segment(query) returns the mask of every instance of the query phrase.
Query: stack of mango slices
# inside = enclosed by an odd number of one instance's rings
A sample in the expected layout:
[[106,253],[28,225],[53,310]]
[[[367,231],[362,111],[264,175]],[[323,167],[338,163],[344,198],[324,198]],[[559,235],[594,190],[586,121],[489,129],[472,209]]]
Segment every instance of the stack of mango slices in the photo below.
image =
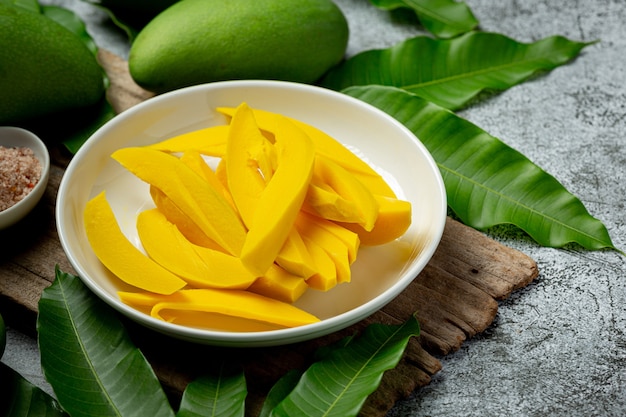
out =
[[[84,212],[84,223],[89,242],[98,259],[118,278],[137,289],[117,293],[123,302],[156,318],[183,325],[230,331],[260,331],[299,326],[320,321],[317,317],[294,306],[294,302],[308,289],[324,291],[351,280],[351,265],[356,260],[360,245],[380,245],[395,240],[406,232],[411,222],[411,204],[397,197],[386,181],[367,164],[339,142],[315,127],[277,113],[254,109],[243,103],[235,108],[218,108],[230,123],[186,133],[149,146],[121,148],[112,154],[112,158],[147,184],[155,207],[139,212],[136,227],[143,251],[131,243],[122,232],[103,191],[88,202]],[[211,166],[207,160],[218,161]]]

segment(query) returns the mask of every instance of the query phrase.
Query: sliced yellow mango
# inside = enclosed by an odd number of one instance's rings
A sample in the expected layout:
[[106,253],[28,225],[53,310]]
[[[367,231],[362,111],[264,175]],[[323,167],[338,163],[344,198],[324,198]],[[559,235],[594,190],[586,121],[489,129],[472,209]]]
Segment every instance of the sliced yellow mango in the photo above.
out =
[[303,236],[303,240],[314,261],[315,265],[316,273],[305,280],[307,284],[310,288],[326,292],[337,285],[337,269],[334,261],[328,253],[316,242]]
[[120,279],[126,283],[141,289],[159,294],[170,294],[186,286],[186,282],[158,264],[145,255],[128,240],[121,230],[103,191],[87,203],[84,212],[84,223],[87,236],[91,246],[98,259],[114,274]]
[[360,245],[360,239],[358,234],[341,226],[336,223],[305,212],[301,212],[296,220],[296,225],[300,225],[313,228],[313,227],[325,229],[327,232],[331,233],[342,241],[348,250],[349,261],[351,265],[356,259]]
[[[288,118],[307,134],[315,144],[316,152],[334,161],[358,177],[374,193],[391,197],[396,196],[392,189],[380,175],[365,162],[346,147],[335,139],[321,130],[308,124],[293,118]],[[285,116],[275,113],[259,109],[254,109],[254,114],[258,124],[261,129],[274,133],[280,118]],[[237,108],[230,107],[218,107],[217,111],[227,116],[232,116]]]
[[[217,313],[225,315],[264,322],[287,327],[294,327],[319,322],[318,318],[313,315],[287,303],[247,291],[237,290],[211,289],[191,289],[179,291],[169,296],[153,294],[141,294],[141,303],[147,303],[149,299],[153,299],[153,306],[151,310],[151,317],[177,322],[176,312],[180,311],[188,315],[192,312],[200,313]],[[138,297],[132,293],[119,292],[122,301],[132,304]],[[207,327],[212,326],[208,322]]]
[[[316,155],[314,169],[311,184],[327,191],[336,193],[345,201],[352,202],[356,212],[339,213],[339,212],[331,214],[343,214],[345,218],[333,217],[325,217],[331,215],[326,204],[319,207],[327,209],[318,211],[317,206],[315,201],[308,201],[308,206],[317,211],[321,216],[331,220],[354,223],[358,224],[368,231],[372,229],[378,215],[378,203],[371,191],[366,187],[354,176],[349,172],[331,160],[320,155]],[[327,216],[322,215],[321,211]]]
[[287,119],[283,119],[277,126],[275,134],[275,144],[277,152],[277,167],[271,179],[267,184],[260,197],[241,252],[242,261],[248,268],[261,277],[273,263],[288,236],[303,202],[312,175],[315,156],[313,144],[308,136]]
[[276,258],[276,263],[289,272],[306,279],[315,273],[314,262],[303,241],[298,231],[295,227],[290,230],[288,237]]
[[202,260],[208,267],[213,275],[229,282],[237,282],[242,284],[246,287],[253,283],[257,277],[244,266],[240,258],[220,251],[200,246],[193,245],[193,249]]
[[367,231],[357,224],[353,223],[338,223],[342,226],[358,234],[361,242],[361,244],[371,246],[384,244],[392,241],[402,236],[408,229],[412,220],[412,208],[410,202],[398,199],[381,196],[376,196],[379,206],[379,212],[378,217],[373,229],[371,231]]
[[358,223],[362,217],[358,208],[354,201],[349,201],[333,190],[328,189],[319,185],[313,184],[309,184],[306,197],[303,203],[302,210],[328,220],[351,222]]
[[257,279],[247,290],[259,294],[285,302],[290,303],[297,301],[308,288],[306,281],[300,276],[295,275],[275,264],[270,267],[265,275]]
[[[216,268],[211,268],[196,251],[193,244],[187,240],[174,224],[170,223],[158,209],[152,209],[141,212],[137,218],[137,230],[143,246],[150,257],[162,266],[183,279],[192,286],[202,288],[217,288],[246,289],[256,278],[250,274],[238,274],[234,271],[226,274]],[[237,258],[218,252],[224,257]]]
[[171,199],[155,186],[150,185],[150,193],[151,197],[156,206],[165,216],[171,223],[175,224],[182,234],[191,242],[198,245],[218,250],[224,250],[213,240],[206,235],[189,216],[184,213],[173,203]]
[[228,188],[245,225],[250,228],[252,224],[257,206],[267,182],[269,181],[273,173],[272,164],[270,160],[268,148],[273,148],[272,144],[262,135],[254,119],[252,110],[243,102],[234,114],[230,126],[226,153],[222,159],[225,165]]
[[176,157],[166,153],[143,147],[131,147],[117,150],[111,155],[114,159],[142,180],[158,188],[170,198],[180,210],[192,219],[204,233],[231,254],[239,255],[246,239],[246,231],[237,213],[225,199],[221,193],[210,185]]
[[232,197],[229,191],[219,179],[215,173],[202,157],[201,153],[195,150],[187,150],[182,155],[180,159],[195,172],[203,178],[215,189],[220,192],[233,208],[236,209],[236,207]]
[[199,151],[203,155],[221,157],[225,153],[228,133],[228,126],[224,125],[218,125],[182,134],[147,146],[149,148],[165,152],[174,153],[182,153],[191,150]]

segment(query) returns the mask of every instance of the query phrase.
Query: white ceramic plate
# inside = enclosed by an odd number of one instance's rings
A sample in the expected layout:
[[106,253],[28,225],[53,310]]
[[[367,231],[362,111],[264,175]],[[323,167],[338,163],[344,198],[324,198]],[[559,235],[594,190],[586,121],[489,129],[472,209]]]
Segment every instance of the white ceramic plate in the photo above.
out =
[[0,212],[0,230],[8,227],[16,223],[27,215],[38,203],[46,190],[49,176],[50,163],[49,154],[46,146],[40,138],[31,132],[21,128],[8,126],[6,127],[0,127],[0,146],[9,147],[24,147],[32,149],[36,158],[38,159],[42,167],[41,177],[39,181],[27,196],[14,205]]
[[[445,189],[438,169],[430,154],[411,132],[395,120],[372,106],[343,94],[307,85],[275,81],[226,81],[185,88],[152,98],[119,115],[96,132],[72,159],[61,182],[58,194],[56,219],[61,243],[72,265],[87,286],[105,302],[132,319],[155,330],[182,339],[202,343],[227,346],[265,346],[292,343],[317,337],[342,329],[363,319],[393,300],[417,275],[429,261],[439,242],[445,225],[446,211]],[[92,251],[86,237],[82,219],[86,202],[104,189],[123,231],[131,241],[141,247],[135,228],[135,218],[138,212],[153,206],[147,186],[110,158],[111,153],[120,147],[151,144],[175,135],[205,127],[225,123],[225,118],[214,110],[219,106],[238,106],[243,101],[252,107],[285,114],[320,128],[355,151],[383,175],[401,198],[411,201],[413,209],[412,225],[403,237],[386,245],[375,247],[362,247],[353,268],[352,283],[340,285],[328,292],[310,290],[295,304],[321,318],[321,322],[301,327],[262,332],[244,333],[217,331],[186,327],[157,320],[133,309],[119,301],[116,291],[127,288],[101,264]]]

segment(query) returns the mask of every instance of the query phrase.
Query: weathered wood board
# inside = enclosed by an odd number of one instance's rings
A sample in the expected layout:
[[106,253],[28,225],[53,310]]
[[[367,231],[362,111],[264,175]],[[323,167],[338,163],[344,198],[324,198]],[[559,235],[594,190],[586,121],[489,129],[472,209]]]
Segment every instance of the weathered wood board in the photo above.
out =
[[[311,341],[280,347],[245,349],[228,349],[194,345],[168,338],[128,322],[131,333],[150,361],[166,389],[174,398],[178,397],[188,382],[201,370],[211,366],[215,358],[231,357],[233,363],[244,367],[249,385],[249,407],[253,416],[268,388],[289,369],[304,367],[309,363],[316,348],[328,344],[363,328],[370,323],[400,323],[416,313],[422,329],[421,336],[411,342],[402,361],[397,368],[386,373],[378,390],[370,396],[361,414],[365,416],[383,416],[397,401],[429,382],[431,377],[442,368],[436,356],[445,355],[458,349],[465,340],[485,330],[493,321],[497,313],[498,301],[530,283],[538,275],[537,264],[523,253],[507,247],[452,219],[448,219],[442,241],[432,260],[407,289],[381,310],[365,320],[343,331]],[[60,149],[51,149],[53,166],[47,191],[38,207],[23,221],[11,228],[0,232],[0,310],[10,325],[34,335],[37,306],[41,293],[53,281],[56,264],[65,272],[73,272],[60,245],[54,222],[54,209],[58,186],[70,157]],[[121,112],[152,96],[134,84],[128,74],[126,62],[113,54],[101,50],[100,58],[111,79],[110,99],[116,111]]]

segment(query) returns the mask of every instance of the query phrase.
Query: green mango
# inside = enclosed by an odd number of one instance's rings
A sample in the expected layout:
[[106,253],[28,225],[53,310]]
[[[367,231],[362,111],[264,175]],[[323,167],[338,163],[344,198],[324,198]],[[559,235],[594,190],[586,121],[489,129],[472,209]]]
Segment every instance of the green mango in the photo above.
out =
[[93,105],[103,97],[105,89],[103,72],[94,55],[77,36],[59,24],[41,14],[21,8],[0,3],[0,125],[17,124],[27,120]]
[[185,0],[175,4],[158,15],[141,30],[131,46],[129,57],[130,74],[137,84],[150,91],[159,93],[187,86],[215,81],[235,79],[272,79],[308,83],[316,82],[329,68],[343,60],[349,37],[348,24],[341,10],[330,0]]

